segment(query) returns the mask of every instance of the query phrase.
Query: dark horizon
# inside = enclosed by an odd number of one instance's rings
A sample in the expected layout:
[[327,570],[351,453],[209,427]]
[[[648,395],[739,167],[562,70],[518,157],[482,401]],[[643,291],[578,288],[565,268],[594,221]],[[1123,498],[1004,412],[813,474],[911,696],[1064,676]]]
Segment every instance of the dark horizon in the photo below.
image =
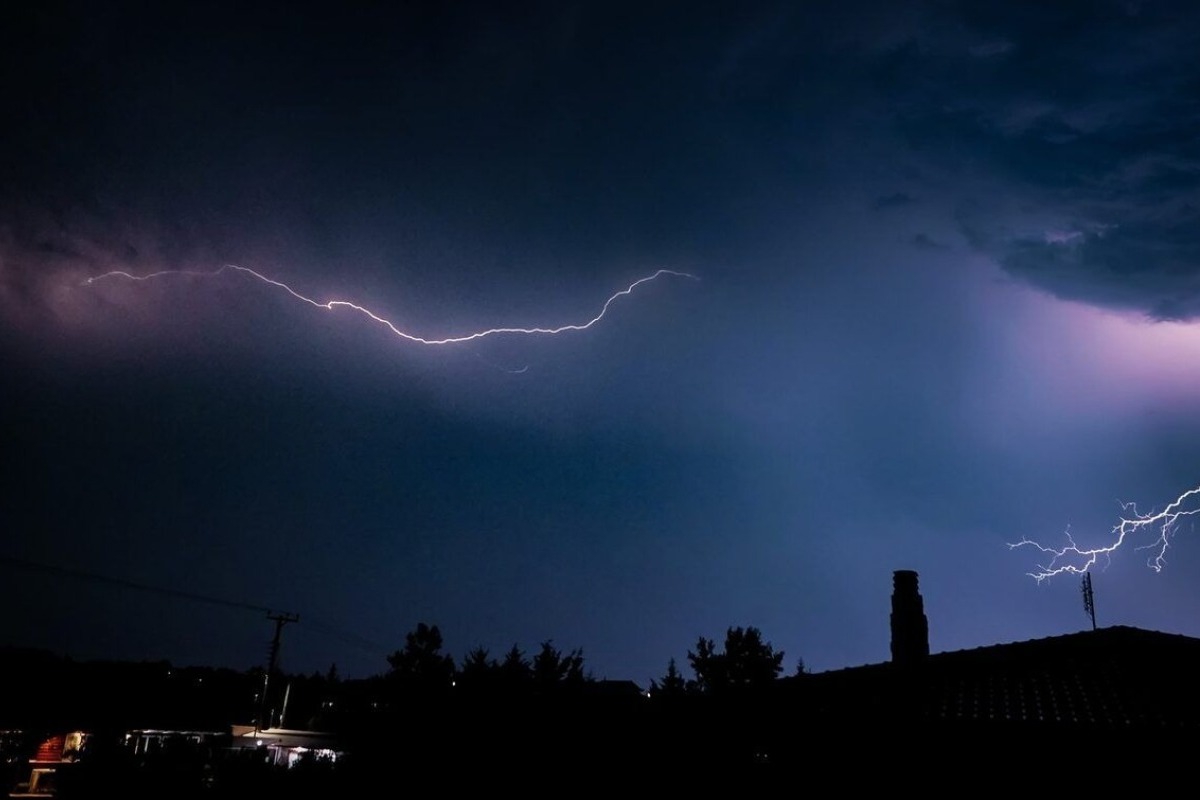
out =
[[[247,613],[257,616],[261,630],[274,630],[279,619],[280,649],[276,651],[276,669],[285,676],[300,677],[322,675],[322,669],[288,670],[288,648],[284,645],[298,632],[327,643],[328,670],[347,680],[371,680],[383,677],[395,668],[387,665],[402,647],[400,641],[391,646],[365,639],[353,631],[323,619],[306,619],[284,609],[260,607],[233,599],[196,594],[187,591],[129,581],[109,575],[2,557],[0,564],[5,569],[33,573],[74,584],[88,584],[157,597],[197,609],[205,606],[237,611],[248,623]],[[778,677],[842,671],[928,657],[932,654],[949,654],[1038,641],[1034,639],[984,643],[959,650],[930,651],[928,626],[917,574],[910,570],[894,570],[889,658],[871,663],[835,665],[815,672],[810,666],[813,657],[820,664],[820,654],[791,655],[779,649]],[[270,663],[271,643],[267,641],[265,660],[241,667],[228,664],[202,663],[179,663],[157,656],[114,658],[104,656],[79,658],[77,654],[44,648],[0,644],[0,650],[12,653],[44,654],[82,663],[169,664],[172,668],[230,670],[246,674],[265,671]],[[528,656],[563,639],[550,634],[532,642],[513,642],[508,647],[493,651],[477,643],[458,652],[448,649],[441,651],[459,671],[466,667],[474,655],[482,654],[498,664],[510,650]],[[579,657],[587,681],[629,681],[644,689],[662,680],[673,662],[677,668],[693,656],[690,645],[686,660],[681,653],[671,654],[660,671],[640,681],[636,676],[597,675],[581,646],[572,646],[563,650]],[[377,670],[350,675],[344,673],[335,654],[348,651],[381,655],[383,663]],[[767,647],[777,650],[757,625],[730,625],[722,630],[698,633],[692,640],[716,638],[745,629],[763,635]],[[1091,630],[1109,630],[1129,627],[1121,624],[1097,626],[1090,614]],[[1050,640],[1088,630],[1088,624],[1081,623],[1078,631],[1066,631],[1049,636]],[[440,631],[437,621],[418,621],[413,631],[431,624]]]

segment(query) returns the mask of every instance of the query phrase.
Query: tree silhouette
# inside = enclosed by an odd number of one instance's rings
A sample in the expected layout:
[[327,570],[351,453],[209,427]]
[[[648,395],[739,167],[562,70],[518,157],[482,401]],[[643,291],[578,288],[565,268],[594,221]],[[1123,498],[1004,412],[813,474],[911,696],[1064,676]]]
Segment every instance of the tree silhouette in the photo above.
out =
[[476,647],[465,655],[458,671],[457,682],[463,689],[473,691],[487,691],[494,690],[501,682],[502,677],[500,673],[501,666],[495,659],[490,657],[488,650],[482,647]]
[[465,654],[457,677],[464,689],[483,690],[487,693],[520,694],[530,689],[551,690],[564,686],[580,684],[587,680],[583,670],[583,655],[581,649],[564,652],[554,647],[552,640],[545,640],[532,660],[527,659],[515,643],[500,662],[491,657],[486,649],[478,647]]
[[688,692],[689,683],[678,670],[675,658],[671,657],[669,661],[666,673],[661,680],[650,680],[650,698],[675,698],[683,696]]
[[688,650],[687,657],[696,677],[695,681],[698,689],[702,691],[710,691],[727,683],[723,655],[716,652],[714,640],[701,636],[698,640],[695,652]]
[[552,688],[561,684],[578,684],[584,681],[582,649],[577,649],[565,654],[553,647],[552,640],[545,640],[532,663],[532,674],[535,684],[541,688]]
[[700,636],[695,651],[688,651],[688,659],[696,676],[696,684],[700,690],[708,692],[742,688],[754,688],[770,684],[781,673],[784,651],[776,652],[769,642],[765,642],[760,631],[752,626],[746,628],[734,627],[728,628],[722,652],[717,652],[715,641]]
[[465,655],[459,671],[460,677],[465,678],[476,676],[481,676],[499,669],[499,664],[493,659],[489,657],[489,651],[482,647],[476,647]]
[[436,625],[430,626],[420,622],[415,631],[407,634],[404,648],[393,653],[387,659],[391,668],[389,676],[407,686],[425,689],[448,689],[453,680],[455,669],[453,658],[441,652],[443,641],[440,631]]
[[515,642],[501,662],[499,669],[502,682],[506,689],[516,690],[527,685],[532,679],[532,669],[530,663]]

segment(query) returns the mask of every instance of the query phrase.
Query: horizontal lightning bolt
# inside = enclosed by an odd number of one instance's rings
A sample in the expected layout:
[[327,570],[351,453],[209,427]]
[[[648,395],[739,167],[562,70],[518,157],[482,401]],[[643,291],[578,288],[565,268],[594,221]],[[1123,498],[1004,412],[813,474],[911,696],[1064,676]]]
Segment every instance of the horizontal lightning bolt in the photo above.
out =
[[1114,538],[1110,544],[1101,547],[1085,548],[1079,546],[1068,531],[1066,535],[1067,545],[1060,548],[1047,547],[1027,538],[1008,544],[1010,549],[1031,546],[1050,556],[1050,560],[1029,575],[1039,582],[1063,573],[1084,574],[1102,557],[1107,559],[1130,538],[1144,532],[1157,534],[1152,541],[1135,549],[1152,551],[1146,563],[1158,573],[1165,565],[1165,555],[1176,528],[1182,518],[1200,514],[1200,485],[1183,493],[1160,511],[1142,514],[1133,503],[1120,503],[1124,514],[1112,528]]
[[696,276],[675,270],[661,269],[632,283],[609,297],[595,316],[586,322],[562,325],[555,327],[499,327],[438,339],[425,338],[402,330],[390,321],[365,307],[346,300],[317,301],[296,291],[283,282],[272,279],[250,268],[229,264],[212,271],[182,270],[165,270],[138,276],[124,271],[116,270],[86,279],[83,285],[91,285],[99,281],[120,278],[135,281],[146,281],[167,276],[184,275],[207,277],[216,277],[227,271],[235,271],[252,277],[263,283],[281,289],[296,299],[314,307],[332,311],[341,308],[352,309],[385,327],[394,335],[410,342],[425,345],[453,345],[503,334],[520,335],[552,335],[589,329],[604,318],[612,304],[620,298],[632,294],[636,288],[664,276],[670,276],[699,280]]

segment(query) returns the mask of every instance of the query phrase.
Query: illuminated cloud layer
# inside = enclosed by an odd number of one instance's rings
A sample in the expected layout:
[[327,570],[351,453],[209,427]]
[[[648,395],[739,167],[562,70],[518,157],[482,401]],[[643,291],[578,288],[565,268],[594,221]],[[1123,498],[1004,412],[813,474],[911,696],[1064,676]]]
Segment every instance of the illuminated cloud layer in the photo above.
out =
[[[1014,276],[1060,298],[1139,313],[1154,319],[1190,319],[1200,314],[1200,148],[1195,137],[1197,77],[1200,59],[1193,35],[1200,21],[1195,9],[1150,3],[1071,3],[1040,9],[962,4],[929,17],[953,36],[918,34],[878,58],[881,96],[913,151],[967,184],[983,177],[993,193],[963,197],[962,226],[966,236]],[[1020,218],[1004,218],[1003,209],[1021,207]]]

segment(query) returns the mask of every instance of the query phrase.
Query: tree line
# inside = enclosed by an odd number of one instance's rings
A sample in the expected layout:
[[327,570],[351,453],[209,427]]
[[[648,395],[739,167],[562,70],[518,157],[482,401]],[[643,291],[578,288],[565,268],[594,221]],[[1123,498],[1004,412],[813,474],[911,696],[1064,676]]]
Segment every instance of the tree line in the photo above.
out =
[[[444,642],[439,626],[422,623],[406,635],[405,645],[387,657],[390,669],[386,676],[391,683],[406,689],[434,692],[452,689],[494,691],[548,690],[566,687],[578,687],[595,680],[585,669],[583,649],[561,650],[550,640],[543,641],[531,658],[515,644],[501,656],[494,658],[486,648],[477,647],[467,652],[459,664],[443,650]],[[784,651],[775,649],[757,627],[729,627],[720,646],[711,638],[699,637],[694,648],[686,653],[693,676],[684,677],[674,658],[670,659],[663,677],[650,680],[650,697],[676,697],[754,689],[768,685],[779,677],[783,670]],[[797,665],[797,674],[805,672],[802,659]]]

